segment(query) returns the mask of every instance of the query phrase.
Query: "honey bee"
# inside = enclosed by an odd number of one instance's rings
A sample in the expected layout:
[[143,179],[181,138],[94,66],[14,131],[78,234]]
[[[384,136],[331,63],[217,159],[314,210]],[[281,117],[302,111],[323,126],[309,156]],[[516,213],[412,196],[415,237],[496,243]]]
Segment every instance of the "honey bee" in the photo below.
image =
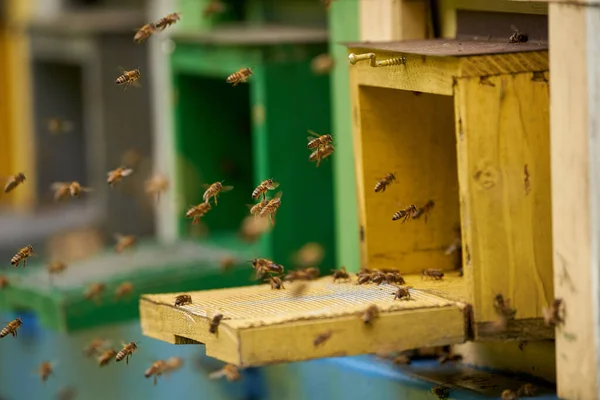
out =
[[387,272],[389,273],[385,273],[385,279],[386,283],[390,284],[397,284],[402,285],[406,284],[404,279],[399,272]]
[[127,344],[123,344],[123,348],[116,354],[115,358],[118,363],[124,359],[126,360],[126,364],[128,364],[128,360],[131,355],[136,351],[137,347],[137,343],[132,341]]
[[256,187],[252,193],[252,199],[256,200],[257,199],[262,195],[263,197],[263,201],[266,200],[266,195],[268,190],[274,190],[279,187],[280,183],[276,182],[271,178],[270,178],[263,181]]
[[137,241],[136,237],[132,235],[124,235],[117,233],[114,236],[116,243],[114,248],[116,253],[120,253],[127,249],[132,247],[136,245]]
[[286,275],[285,280],[291,282],[301,280],[313,280],[318,278],[320,271],[313,267],[302,269],[293,271],[292,271]]
[[214,198],[215,205],[217,205],[217,198],[220,193],[226,192],[232,190],[234,186],[223,186],[221,182],[216,182],[210,185],[206,184],[202,185],[206,188],[206,190],[203,195],[203,199],[205,203],[209,203],[210,199]]
[[182,13],[171,13],[155,22],[155,27],[161,31],[175,23],[180,20],[180,14]]
[[48,378],[53,372],[53,365],[49,362],[42,362],[40,365],[39,370],[39,374],[42,381],[42,382],[46,382]]
[[510,36],[509,41],[509,43],[526,43],[528,40],[528,36],[526,33],[522,33],[513,25],[510,27],[513,29],[514,33]]
[[71,387],[64,387],[59,390],[59,391],[56,396],[57,400],[73,400],[75,399],[77,395],[77,391],[75,388]]
[[393,214],[392,220],[394,221],[402,219],[401,223],[403,223],[407,220],[413,215],[417,212],[417,210],[416,206],[412,205],[411,205],[403,209],[402,209]]
[[325,53],[326,54],[321,54],[313,58],[311,62],[311,68],[312,72],[316,75],[321,75],[329,73],[332,69],[334,65],[334,59],[330,55]]
[[206,18],[216,14],[220,14],[224,12],[226,7],[225,6],[220,0],[213,0],[210,2],[204,7],[203,12],[203,17]]
[[125,297],[131,294],[133,290],[134,286],[131,282],[123,282],[116,288],[115,293],[115,301],[123,297]]
[[211,320],[209,328],[209,332],[213,334],[216,334],[219,326],[224,316],[221,314],[215,314]]
[[165,372],[172,372],[182,367],[184,362],[182,358],[180,357],[170,357],[170,358],[166,360],[166,367]]
[[106,287],[107,286],[103,283],[93,283],[88,287],[84,293],[84,298],[87,300],[94,300],[99,303],[102,293],[105,291]]
[[8,286],[9,285],[9,281],[7,277],[2,275],[0,275],[0,289],[2,289]]
[[277,264],[270,260],[262,258],[257,258],[252,260],[251,259],[252,267],[256,270],[257,278],[261,279],[264,274],[269,273],[274,273],[280,275],[284,273],[284,266]]
[[139,67],[138,68],[128,71],[124,70],[122,75],[121,75],[116,79],[115,83],[118,85],[125,85],[125,91],[131,85],[135,82],[141,77],[141,73]]
[[105,346],[107,343],[106,339],[98,338],[94,338],[90,343],[90,344],[83,349],[83,352],[86,357],[90,357],[95,354],[98,354],[103,346]]
[[413,219],[417,219],[421,217],[421,216],[425,216],[424,217],[425,222],[427,222],[428,216],[431,211],[435,205],[436,204],[432,201],[434,200],[429,200],[423,207],[417,208],[416,212],[413,213],[412,218]]
[[250,216],[245,218],[242,222],[239,233],[240,238],[246,242],[250,243],[254,243],[259,237],[270,229],[270,223],[265,219]]
[[166,370],[167,366],[166,362],[162,360],[157,360],[159,361],[156,361],[145,371],[144,376],[147,378],[153,376],[154,386],[155,384],[156,386],[158,377],[163,374]]
[[391,293],[395,295],[393,300],[399,299],[398,300],[406,299],[407,300],[411,300],[410,290],[409,289],[413,287],[411,286],[399,286],[396,290],[398,291]]
[[324,257],[325,253],[325,249],[321,244],[314,242],[310,242],[303,245],[294,255],[294,261],[297,265],[301,267],[314,266],[319,265],[322,261]]
[[313,345],[316,347],[319,346],[323,344],[328,340],[329,340],[332,335],[333,332],[332,331],[328,331],[328,332],[323,333],[316,336],[313,341]]
[[518,395],[514,391],[507,389],[501,393],[501,399],[504,400],[517,400],[519,399]]
[[14,267],[18,267],[20,262],[23,261],[22,267],[24,268],[26,266],[28,257],[32,256],[34,253],[33,247],[31,245],[27,245],[19,250],[11,259],[11,263]]
[[376,304],[375,306],[374,304],[368,307],[362,315],[362,320],[364,324],[369,325],[373,322],[373,320],[379,316],[379,309]]
[[68,121],[61,118],[55,117],[54,118],[50,118],[46,120],[46,126],[48,131],[53,135],[62,133],[66,133],[70,132],[73,128],[73,122]]
[[68,197],[70,194],[69,184],[65,182],[56,182],[51,185],[51,189],[54,193],[54,200],[57,201],[61,200]]
[[369,283],[371,280],[371,274],[363,274],[361,275],[357,275],[358,277],[357,284],[360,285],[367,283]]
[[47,265],[47,269],[49,274],[53,275],[55,274],[59,274],[63,272],[67,269],[67,265],[64,263],[60,261],[54,261]]
[[169,181],[164,175],[157,174],[152,177],[145,182],[145,190],[147,194],[155,196],[157,200],[159,199],[161,194],[167,190],[169,186]]
[[256,217],[260,215],[260,213],[269,202],[271,200],[265,198],[265,199],[256,204],[249,204],[248,206],[250,209],[250,214]]
[[282,192],[278,192],[263,208],[260,213],[260,217],[264,217],[268,216],[270,222],[272,226],[275,225],[275,217],[278,210],[281,205]]
[[277,277],[272,277],[272,276],[264,280],[269,282],[271,286],[271,289],[279,290],[280,289],[285,289],[285,288],[281,279]]
[[426,269],[422,270],[421,275],[421,279],[428,278],[434,279],[435,280],[439,280],[443,279],[444,275],[444,273],[439,269],[433,269],[429,268],[431,269]]
[[82,187],[79,182],[75,181],[74,181],[69,184],[69,190],[71,197],[79,197],[82,192],[91,192],[93,189],[86,187]]
[[6,184],[4,189],[4,193],[8,193],[15,189],[18,185],[22,184],[26,179],[26,176],[22,173],[18,173],[10,177]]
[[107,183],[112,187],[113,187],[115,183],[132,174],[133,173],[133,169],[129,168],[120,167],[116,169],[108,172],[107,175]]
[[139,28],[135,34],[133,39],[136,43],[140,44],[147,40],[154,32],[156,28],[155,28],[154,24],[151,23],[143,25],[141,28]]
[[318,148],[310,154],[309,159],[310,163],[316,161],[316,167],[319,167],[322,160],[333,154],[334,150],[334,147],[330,144],[326,145]]
[[535,386],[529,383],[527,383],[523,385],[517,390],[517,396],[522,397],[535,397],[537,391]]
[[184,294],[176,296],[174,304],[174,306],[181,306],[185,305],[192,304],[192,299],[190,295],[186,294]]
[[223,271],[228,271],[234,266],[238,263],[238,261],[235,257],[229,256],[223,256],[219,261],[220,266]]
[[112,359],[117,355],[117,352],[113,349],[107,349],[97,358],[97,362],[100,367],[104,366],[109,364]]
[[208,213],[211,209],[211,207],[210,203],[206,202],[207,203],[201,203],[188,209],[186,213],[186,218],[192,218],[192,224],[196,225],[197,224],[199,223],[201,217],[202,217]]
[[308,143],[307,148],[312,149],[321,148],[329,144],[333,141],[332,135],[328,134],[320,135],[312,130],[308,130],[308,132],[311,136],[308,137]]
[[227,364],[221,369],[217,371],[213,372],[209,374],[209,379],[218,379],[224,376],[230,382],[239,380],[241,377],[240,373],[237,367],[231,364]]
[[438,399],[444,400],[449,398],[451,392],[451,388],[449,386],[443,385],[435,385],[431,390],[432,394],[433,394],[438,397]]
[[393,173],[389,173],[386,175],[381,179],[377,181],[375,185],[374,190],[376,193],[385,191],[387,186],[391,184],[392,182],[396,180],[395,174]]
[[333,282],[336,282],[338,279],[346,281],[351,280],[350,276],[347,272],[345,267],[342,267],[338,270],[332,270],[333,272]]
[[497,294],[494,298],[494,302],[493,303],[495,311],[499,319],[494,323],[494,330],[499,331],[503,331],[507,328],[509,321],[513,320],[516,314],[516,310],[510,307],[510,299],[505,299],[501,294]]
[[252,69],[250,68],[243,68],[238,71],[230,75],[226,78],[226,82],[232,84],[234,87],[240,83],[246,83],[249,78],[253,73]]
[[23,323],[21,319],[17,317],[17,318],[7,324],[0,332],[0,338],[2,338],[10,334],[14,337],[17,337],[17,332],[19,328],[23,325]]
[[564,323],[564,305],[562,299],[554,299],[550,307],[543,307],[542,310],[543,315],[546,326],[557,326]]

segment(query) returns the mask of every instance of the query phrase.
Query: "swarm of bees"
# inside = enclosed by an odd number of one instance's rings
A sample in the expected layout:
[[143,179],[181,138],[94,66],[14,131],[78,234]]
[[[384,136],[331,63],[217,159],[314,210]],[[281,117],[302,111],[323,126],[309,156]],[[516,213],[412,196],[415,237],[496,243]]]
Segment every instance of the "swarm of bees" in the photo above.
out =
[[379,285],[385,282],[386,283],[392,285],[398,284],[401,285],[405,284],[405,281],[399,271],[395,270],[381,270],[365,269],[361,269],[357,274],[358,281],[356,283],[360,285],[368,283],[375,283]]

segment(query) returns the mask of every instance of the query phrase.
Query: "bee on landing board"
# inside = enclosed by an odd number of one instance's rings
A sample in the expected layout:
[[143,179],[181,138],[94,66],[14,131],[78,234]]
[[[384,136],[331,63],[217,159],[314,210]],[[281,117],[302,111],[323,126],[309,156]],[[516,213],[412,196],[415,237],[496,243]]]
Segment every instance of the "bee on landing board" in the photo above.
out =
[[141,77],[141,73],[139,67],[135,69],[128,71],[123,71],[123,74],[118,77],[115,82],[118,85],[125,85],[125,90],[135,82]]
[[270,260],[263,258],[258,258],[251,260],[252,266],[256,270],[257,279],[261,279],[266,273],[272,273],[280,275],[284,274],[284,266],[277,264]]
[[310,163],[316,161],[316,167],[319,167],[322,160],[330,156],[334,152],[334,148],[332,144],[328,144],[326,145],[318,148],[310,154],[309,159]]
[[421,207],[417,208],[416,212],[413,213],[412,218],[413,219],[417,219],[423,216],[426,224],[429,215],[435,204],[433,200],[429,200],[426,204]]
[[224,12],[226,8],[224,3],[219,0],[213,0],[210,2],[204,7],[203,12],[203,17],[206,18],[216,14],[220,14]]
[[19,250],[11,259],[11,263],[14,267],[18,267],[20,262],[22,261],[23,262],[22,266],[24,269],[25,265],[26,267],[27,259],[34,254],[34,251],[32,246],[31,245],[27,245]]
[[182,13],[171,13],[166,16],[162,18],[155,22],[154,26],[159,30],[162,31],[166,28],[170,26],[180,20],[180,14]]
[[155,196],[157,200],[159,200],[161,193],[165,192],[169,187],[169,180],[164,176],[160,174],[156,174],[145,182],[145,189],[146,193],[150,195]]
[[97,362],[100,367],[104,366],[109,364],[112,359],[117,355],[117,352],[113,349],[107,349],[97,358]]
[[206,202],[205,203],[201,203],[188,209],[186,213],[186,218],[192,218],[192,224],[195,225],[199,223],[201,217],[202,217],[208,213],[211,209],[211,207],[210,203]]
[[140,44],[144,42],[149,38],[150,38],[156,29],[156,27],[151,23],[143,25],[141,28],[140,27],[137,31],[134,36],[133,40],[138,44]]
[[211,320],[209,328],[209,332],[213,334],[216,334],[219,326],[224,316],[221,314],[215,314]]
[[157,360],[159,361],[156,361],[145,371],[144,376],[149,379],[152,375],[154,377],[153,381],[156,386],[158,377],[162,375],[166,370],[167,366],[166,362],[162,360]]
[[226,377],[226,379],[230,382],[239,380],[241,377],[240,373],[237,367],[231,364],[227,364],[221,369],[217,371],[213,372],[209,374],[209,379],[218,379],[222,377]]
[[38,372],[42,381],[42,382],[46,382],[48,378],[53,372],[53,364],[49,362],[42,362],[39,367],[39,368]]
[[107,286],[103,283],[93,283],[85,290],[84,294],[84,298],[87,300],[94,300],[97,302],[99,302],[102,294],[105,290]]
[[557,326],[564,323],[565,313],[563,299],[554,299],[550,307],[543,307],[542,310],[543,315],[546,326]]
[[8,286],[9,284],[9,280],[6,276],[0,275],[0,289],[2,289]]
[[421,275],[421,279],[425,279],[429,278],[430,279],[439,280],[443,279],[444,275],[444,274],[440,269],[436,269],[428,268],[430,269],[426,269],[422,270]]
[[406,299],[407,300],[411,300],[410,289],[413,286],[399,286],[396,290],[398,291],[391,293],[395,295],[393,300],[399,299],[398,300]]
[[226,82],[231,84],[235,87],[236,86],[240,83],[246,83],[249,78],[253,73],[252,69],[250,68],[243,68],[238,71],[230,75],[226,78]]
[[411,205],[403,209],[402,209],[393,214],[392,219],[394,221],[402,219],[401,223],[403,223],[407,220],[417,212],[417,210],[416,206],[412,205]]
[[116,301],[131,294],[133,290],[134,286],[131,282],[123,282],[116,288],[115,293],[115,301]]
[[4,188],[4,193],[9,193],[26,180],[26,176],[22,173],[17,173],[9,178]]
[[510,37],[509,39],[509,43],[526,43],[528,40],[528,35],[525,33],[520,32],[513,24],[511,27],[514,32]]
[[285,288],[282,281],[279,277],[274,277],[272,276],[265,279],[266,282],[267,280],[270,284],[272,289],[276,290],[285,289]]
[[102,347],[103,347],[108,343],[106,339],[99,338],[95,338],[90,342],[88,346],[86,346],[83,350],[83,354],[88,358],[99,353],[100,353]]
[[517,390],[517,396],[524,397],[535,397],[536,395],[537,390],[535,386],[531,383],[527,383],[523,385]]
[[392,182],[396,180],[395,174],[393,173],[389,173],[386,175],[381,179],[377,181],[374,187],[374,191],[377,193],[380,192],[384,192],[386,189]]
[[53,135],[70,132],[73,128],[73,123],[62,118],[54,117],[55,118],[50,118],[46,120],[46,127],[49,132]]
[[112,188],[116,182],[120,181],[125,177],[129,176],[133,173],[133,169],[129,168],[120,167],[116,169],[108,172],[107,175],[107,182]]
[[175,297],[174,306],[181,306],[185,305],[192,304],[192,299],[190,295],[186,294],[182,294]]
[[278,210],[281,205],[282,192],[278,192],[263,208],[260,213],[260,217],[268,217],[273,227],[275,224],[275,217]]
[[307,148],[312,149],[321,148],[329,144],[333,141],[332,135],[328,134],[320,135],[312,130],[308,130],[308,132],[311,136],[308,137],[308,143]]
[[372,304],[366,309],[362,315],[362,319],[364,324],[366,325],[370,325],[373,321],[373,320],[379,316],[379,309],[376,304]]
[[206,190],[203,195],[203,199],[205,203],[209,203],[211,198],[213,198],[215,205],[218,205],[217,200],[219,193],[227,192],[233,189],[233,186],[223,186],[222,182],[216,182],[212,184],[206,184],[202,185],[206,188]]
[[116,243],[114,248],[116,253],[120,253],[127,249],[132,248],[137,243],[137,239],[135,236],[131,235],[123,235],[118,233],[114,235],[116,242]]
[[256,187],[252,193],[252,199],[256,200],[260,198],[262,194],[263,200],[263,201],[266,200],[266,195],[268,190],[274,190],[279,187],[279,183],[270,178],[263,181]]
[[126,364],[128,364],[128,360],[131,355],[136,351],[137,347],[137,343],[132,341],[127,344],[123,344],[123,348],[116,354],[115,358],[118,363],[124,359],[126,360]]
[[342,280],[346,281],[351,280],[351,278],[347,271],[345,267],[342,267],[338,270],[332,270],[333,272],[333,282],[335,282],[338,280]]
[[24,324],[20,318],[17,318],[7,324],[0,332],[0,338],[2,338],[10,334],[14,337],[17,337],[17,333],[18,329]]

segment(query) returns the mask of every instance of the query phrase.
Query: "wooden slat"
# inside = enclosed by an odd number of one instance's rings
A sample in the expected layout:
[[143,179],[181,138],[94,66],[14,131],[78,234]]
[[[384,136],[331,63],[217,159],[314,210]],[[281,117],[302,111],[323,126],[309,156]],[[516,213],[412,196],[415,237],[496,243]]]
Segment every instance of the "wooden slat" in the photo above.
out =
[[394,40],[417,39],[425,38],[427,35],[428,20],[429,16],[427,12],[427,2],[423,0],[379,0],[375,2],[370,0],[360,0],[359,4],[360,24],[360,35],[362,40]]

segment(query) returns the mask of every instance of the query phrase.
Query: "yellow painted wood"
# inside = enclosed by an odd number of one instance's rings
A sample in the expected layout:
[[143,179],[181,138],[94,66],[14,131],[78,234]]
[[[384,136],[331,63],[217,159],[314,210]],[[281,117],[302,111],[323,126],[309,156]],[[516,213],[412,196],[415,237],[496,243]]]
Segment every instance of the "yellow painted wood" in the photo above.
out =
[[430,24],[427,9],[427,2],[424,0],[379,0],[376,2],[369,0],[360,0],[359,6],[360,24],[360,34],[361,40],[382,41],[417,39],[422,39],[427,37],[427,28]]
[[476,322],[493,321],[497,318],[493,306],[493,297],[499,293],[510,299],[519,319],[542,317],[541,308],[553,300],[550,180],[550,163],[548,83],[533,80],[533,73],[489,77],[484,85],[477,79],[457,79],[455,100],[457,123],[458,158],[464,254],[466,261],[465,276],[472,291],[471,295]]
[[[205,291],[190,293],[194,304],[176,308],[172,305],[176,294],[146,295],[140,299],[141,325],[145,335],[173,343],[197,342],[206,344],[207,355],[241,366],[252,366],[328,357],[373,353],[380,351],[396,350],[461,343],[466,340],[465,309],[463,304],[434,295],[425,291],[412,290],[412,301],[393,301],[393,286],[357,285],[355,280],[350,283],[333,283],[330,276],[309,283],[301,297],[295,298],[290,293],[294,286],[303,282],[288,283],[285,290],[273,290],[267,285]],[[365,326],[361,319],[362,312],[371,304],[376,304],[381,310],[380,317],[374,320],[371,326]],[[222,313],[224,318],[219,327],[219,335],[209,334],[209,321],[215,313]],[[322,346],[314,347],[314,337],[330,331],[332,336]],[[403,331],[397,327],[412,327]]]

